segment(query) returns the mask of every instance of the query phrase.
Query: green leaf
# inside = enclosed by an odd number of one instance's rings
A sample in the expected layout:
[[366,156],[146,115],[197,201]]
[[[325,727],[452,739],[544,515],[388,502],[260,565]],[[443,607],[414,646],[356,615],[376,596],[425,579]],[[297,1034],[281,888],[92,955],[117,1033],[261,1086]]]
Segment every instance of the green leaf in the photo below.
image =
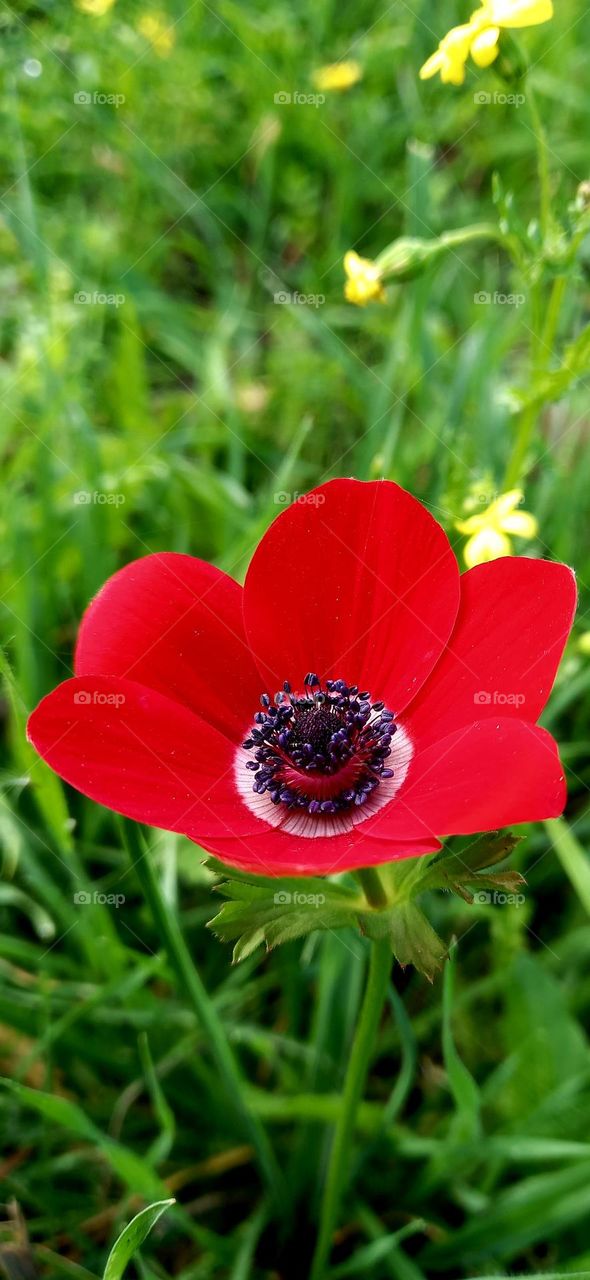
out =
[[167,1101],[152,1060],[147,1033],[142,1031],[138,1038],[139,1053],[151,1098],[155,1116],[160,1126],[160,1133],[151,1144],[149,1150],[149,1161],[157,1168],[162,1160],[167,1159],[173,1144],[176,1130],[174,1114]]
[[39,757],[26,736],[27,710],[4,651],[0,648],[0,677],[5,690],[11,713],[13,746],[14,754],[19,766],[29,778],[32,795],[59,849],[69,853],[73,847],[69,815],[62,784],[57,776]]
[[475,1081],[460,1057],[455,1044],[452,1027],[453,996],[454,986],[454,960],[452,952],[445,968],[443,995],[443,1026],[442,1035],[444,1062],[450,1087],[456,1106],[456,1115],[452,1133],[453,1139],[458,1142],[475,1141],[481,1132],[480,1116],[480,1099],[479,1090]]
[[260,946],[265,945],[268,949],[304,936],[315,930],[336,929],[347,926],[358,927],[358,911],[361,901],[358,893],[348,887],[317,878],[289,878],[280,880],[233,872],[209,859],[207,865],[215,870],[222,869],[225,879],[214,887],[228,900],[208,925],[220,940],[235,943],[233,958],[234,964],[244,959]]
[[572,1015],[564,998],[563,987],[540,961],[538,955],[516,954],[505,973],[504,996],[504,1013],[502,1031],[504,1061],[486,1081],[486,1096],[495,1098],[496,1108],[509,1125],[532,1114],[558,1090],[562,1089],[588,1068],[588,1045],[583,1029]]
[[138,1213],[124,1229],[115,1243],[109,1255],[103,1275],[103,1280],[120,1280],[128,1264],[161,1216],[175,1202],[174,1198],[153,1203]]
[[506,859],[522,841],[522,837],[509,832],[496,831],[482,834],[474,840],[470,838],[458,842],[459,846],[455,848],[455,855],[461,859],[462,864],[467,866],[472,870],[479,870],[488,868]]
[[561,399],[570,388],[590,370],[590,326],[586,326],[572,343],[567,344],[564,350],[560,367],[556,370],[536,375],[530,386],[516,390],[513,395],[520,408],[524,408]]
[[358,900],[358,894],[348,886],[329,881],[321,877],[267,877],[248,872],[243,872],[234,867],[230,867],[209,855],[204,864],[221,878],[215,885],[217,891],[228,894],[235,891],[238,884],[243,884],[251,888],[256,887],[271,893],[304,891],[308,893],[325,893],[326,887],[349,899]]
[[23,1105],[35,1111],[50,1122],[74,1134],[79,1138],[99,1148],[111,1167],[128,1189],[148,1197],[162,1192],[165,1188],[149,1164],[133,1151],[100,1131],[77,1104],[61,1096],[34,1089],[7,1078],[0,1078],[0,1086],[8,1091]]
[[564,818],[557,818],[545,822],[545,828],[552,842],[558,857],[576,892],[584,909],[590,914],[590,860],[586,852],[574,835]]
[[431,982],[447,954],[447,949],[432,927],[424,914],[414,902],[407,902],[377,911],[364,912],[359,917],[362,931],[373,939],[388,937],[395,957],[402,966],[412,964]]
[[432,861],[416,885],[416,890],[420,893],[428,889],[441,889],[451,891],[471,903],[475,891],[500,889],[515,894],[525,882],[521,874],[513,870],[490,872],[486,870],[509,857],[521,838],[508,833],[493,832],[485,834],[459,848],[446,849]]

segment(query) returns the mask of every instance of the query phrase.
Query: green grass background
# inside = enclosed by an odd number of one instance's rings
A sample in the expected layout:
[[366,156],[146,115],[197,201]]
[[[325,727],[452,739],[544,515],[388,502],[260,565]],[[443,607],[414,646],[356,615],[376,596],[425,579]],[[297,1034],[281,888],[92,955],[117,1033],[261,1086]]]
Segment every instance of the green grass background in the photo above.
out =
[[[175,3],[162,10],[176,32],[171,56],[160,58],[139,32],[141,5],[120,0],[104,19],[87,16],[62,1],[0,5],[2,92],[0,231],[1,451],[0,590],[6,666],[0,818],[0,1055],[3,1074],[17,1083],[0,1094],[2,1199],[21,1203],[40,1275],[86,1280],[101,1272],[116,1231],[144,1201],[175,1193],[180,1205],[160,1221],[136,1267],[140,1279],[299,1280],[306,1275],[328,1142],[363,986],[367,946],[353,933],[317,935],[231,969],[229,953],[204,928],[215,906],[196,846],[169,834],[149,833],[153,859],[209,994],[243,1068],[249,1109],[268,1126],[289,1190],[280,1214],[262,1191],[247,1134],[219,1078],[202,1024],[175,980],[112,815],[64,790],[24,745],[23,720],[38,698],[69,673],[77,620],[106,576],[130,559],[164,548],[196,553],[240,577],[260,533],[288,498],[333,475],[390,476],[414,490],[458,540],[452,525],[471,486],[498,491],[515,437],[515,393],[530,381],[529,338],[536,321],[529,291],[496,247],[465,249],[366,312],[343,303],[341,259],[349,246],[372,257],[399,234],[427,235],[494,216],[491,176],[498,171],[525,228],[539,210],[535,150],[528,109],[474,102],[478,89],[505,90],[493,71],[471,73],[463,90],[420,84],[416,70],[452,22],[466,19],[470,6],[324,0]],[[443,1020],[442,984],[397,969],[361,1116],[331,1274],[421,1280],[590,1271],[590,976],[589,755],[590,661],[572,644],[544,722],[557,734],[570,775],[568,824],[531,828],[514,859],[529,881],[523,908],[485,908],[433,897],[426,908],[443,937],[459,939]],[[578,571],[581,596],[578,632],[584,630],[590,580],[588,398],[584,370],[562,398],[541,406],[524,488],[541,537],[517,550],[566,560]],[[565,225],[578,183],[590,175],[587,57],[590,18],[582,5],[562,0],[553,23],[523,34],[550,146],[554,216]],[[313,93],[313,68],[352,55],[364,66],[363,83],[319,105],[274,103],[276,93]],[[580,269],[563,312],[558,342],[570,342],[588,319],[588,285]],[[126,895],[122,906],[78,905],[73,895],[86,889]],[[481,290],[525,293],[523,306],[476,304]],[[79,92],[125,95],[119,106],[75,102]],[[274,302],[278,291],[325,297],[317,306]],[[75,294],[124,294],[122,305],[80,304]],[[119,495],[118,502],[76,501],[79,494]]]

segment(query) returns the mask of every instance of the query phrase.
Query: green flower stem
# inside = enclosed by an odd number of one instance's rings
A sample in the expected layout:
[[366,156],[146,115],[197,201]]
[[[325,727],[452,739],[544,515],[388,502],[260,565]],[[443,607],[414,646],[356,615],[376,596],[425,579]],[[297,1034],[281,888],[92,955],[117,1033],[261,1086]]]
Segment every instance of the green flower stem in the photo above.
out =
[[536,422],[538,406],[535,402],[527,406],[521,415],[514,445],[505,474],[504,489],[509,490],[518,485],[524,473],[527,455]]
[[[392,962],[391,946],[387,939],[372,942],[367,984],[359,1021],[357,1026],[347,1071],[341,1107],[334,1132],[320,1213],[318,1238],[309,1280],[322,1280],[328,1264],[333,1234],[337,1224],[341,1198],[345,1183],[346,1171],[350,1164],[349,1149],[353,1135],[357,1113],[363,1094],[375,1040],[387,991]],[[362,872],[363,884],[373,892],[375,887],[371,876],[366,879],[366,872]]]
[[[559,319],[567,285],[567,277],[563,274],[554,280],[546,313],[545,322],[540,335],[534,330],[531,343],[531,360],[533,376],[537,376],[550,366]],[[526,406],[521,414],[514,445],[506,470],[504,488],[510,489],[518,485],[526,469],[527,458],[539,411],[539,403],[534,400]],[[539,299],[540,306],[537,310],[542,307],[542,299]]]
[[214,1060],[228,1096],[239,1115],[245,1134],[255,1149],[262,1175],[278,1208],[284,1211],[287,1202],[282,1176],[266,1134],[259,1119],[250,1111],[245,1100],[245,1083],[221,1022],[210,997],[193,962],[174,912],[164,897],[153,867],[150,853],[145,850],[136,824],[125,821],[123,829],[125,841],[132,863],[161,940],[179,981],[204,1031]]
[[443,232],[439,238],[441,245],[448,249],[454,248],[483,240],[489,240],[497,242],[506,247],[510,244],[510,239],[495,223],[481,223],[458,229]]
[[533,130],[536,141],[540,199],[540,223],[543,240],[545,240],[550,227],[551,215],[551,199],[549,157],[549,152],[546,133],[538,107],[536,96],[527,77],[526,93]]
[[545,325],[543,331],[542,340],[549,359],[552,354],[562,306],[566,290],[568,279],[565,274],[557,277],[554,281],[549,300]]
[[430,239],[415,237],[400,237],[385,248],[375,261],[382,280],[386,280],[404,282],[422,274],[427,268],[447,253],[475,242],[490,241],[501,245],[512,257],[515,261],[519,261],[518,246],[514,238],[504,232],[496,223],[481,223],[444,232],[438,237]]
[[361,869],[356,872],[356,876],[362,888],[369,905],[375,908],[380,908],[386,906],[388,901],[379,873],[374,867]]
[[[543,249],[545,247],[551,226],[551,190],[548,143],[546,133],[538,107],[535,93],[527,78],[526,93],[533,130],[536,141],[540,204],[540,225]],[[533,376],[547,368],[552,355],[554,341],[567,281],[564,275],[554,281],[547,309],[546,319],[541,332],[534,323],[531,347],[532,367]],[[538,416],[538,405],[534,402],[526,406],[521,416],[514,445],[505,476],[505,488],[510,489],[519,483],[526,468],[527,456]],[[535,290],[537,304],[542,304],[539,284]]]

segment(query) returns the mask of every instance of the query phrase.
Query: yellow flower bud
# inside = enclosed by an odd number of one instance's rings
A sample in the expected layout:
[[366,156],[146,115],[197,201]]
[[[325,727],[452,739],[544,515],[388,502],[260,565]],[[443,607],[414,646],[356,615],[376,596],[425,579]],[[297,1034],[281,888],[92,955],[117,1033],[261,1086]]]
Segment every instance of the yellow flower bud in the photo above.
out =
[[385,293],[381,280],[381,274],[378,266],[374,261],[361,257],[355,252],[351,250],[346,253],[344,259],[344,267],[347,278],[344,291],[346,299],[350,302],[363,307],[372,301],[385,301]]

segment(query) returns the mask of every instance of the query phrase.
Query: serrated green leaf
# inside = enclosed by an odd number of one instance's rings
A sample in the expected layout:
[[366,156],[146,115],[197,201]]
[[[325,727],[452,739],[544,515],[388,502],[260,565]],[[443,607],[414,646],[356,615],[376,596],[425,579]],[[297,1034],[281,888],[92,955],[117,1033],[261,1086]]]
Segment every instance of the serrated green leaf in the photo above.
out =
[[265,942],[264,928],[256,927],[250,930],[246,930],[238,939],[234,947],[232,955],[232,963],[235,964],[239,963],[253,953],[259,946],[263,946]]
[[322,911],[321,924],[309,919],[309,912],[291,913],[282,920],[278,919],[270,923],[265,930],[265,939],[269,948],[305,935],[317,928],[325,929],[337,929],[356,924],[356,917],[347,912],[336,907]]
[[510,892],[515,892],[526,882],[519,872],[508,869],[497,872],[486,870],[507,858],[521,839],[509,833],[494,832],[485,834],[461,848],[445,850],[434,859],[417,885],[417,892],[433,889],[441,889],[455,893],[469,903],[473,902],[473,896],[476,891],[501,889]]
[[466,883],[472,885],[475,890],[482,889],[496,890],[500,889],[510,893],[516,893],[526,884],[526,880],[519,872],[512,870],[507,870],[502,872],[489,874],[485,873],[478,874],[472,881],[466,881]]
[[393,952],[401,965],[412,964],[432,982],[447,954],[447,948],[423,913],[415,904],[410,902],[399,908],[392,915],[391,941]]
[[[485,870],[509,857],[523,838],[508,832],[499,832],[483,833],[475,841],[471,840],[458,848],[455,841],[453,848],[443,850],[432,862],[424,879],[429,879],[430,872],[434,872],[441,867],[448,869],[455,865],[460,872]],[[425,884],[422,880],[421,887]]]
[[207,925],[221,941],[234,942],[233,960],[235,964],[248,956],[259,946],[265,945],[270,948],[306,935],[315,930],[339,928],[348,925],[356,926],[360,899],[358,893],[346,886],[315,878],[266,879],[254,876],[248,878],[241,872],[235,880],[232,869],[223,866],[225,879],[214,887],[227,899],[217,914]]
[[247,902],[254,901],[257,897],[263,900],[269,901],[269,892],[266,887],[229,880],[225,880],[218,883],[213,886],[214,890],[222,896],[238,902]]
[[175,1202],[174,1198],[156,1202],[148,1206],[137,1214],[124,1229],[115,1243],[109,1255],[103,1275],[103,1280],[120,1280],[129,1262],[136,1253],[160,1217]]
[[[327,880],[321,877],[267,877],[248,872],[244,872],[221,862],[210,855],[205,861],[207,868],[217,874],[225,885],[239,883],[265,890],[273,895],[282,891],[286,892],[325,893],[327,889],[332,893],[355,901],[359,900],[357,892],[348,885]],[[221,892],[221,886],[218,882],[214,887]]]
[[359,918],[362,931],[375,940],[388,937],[395,957],[402,966],[412,964],[431,981],[442,963],[447,953],[447,949],[419,907],[412,900],[401,904],[376,911],[362,913]]

